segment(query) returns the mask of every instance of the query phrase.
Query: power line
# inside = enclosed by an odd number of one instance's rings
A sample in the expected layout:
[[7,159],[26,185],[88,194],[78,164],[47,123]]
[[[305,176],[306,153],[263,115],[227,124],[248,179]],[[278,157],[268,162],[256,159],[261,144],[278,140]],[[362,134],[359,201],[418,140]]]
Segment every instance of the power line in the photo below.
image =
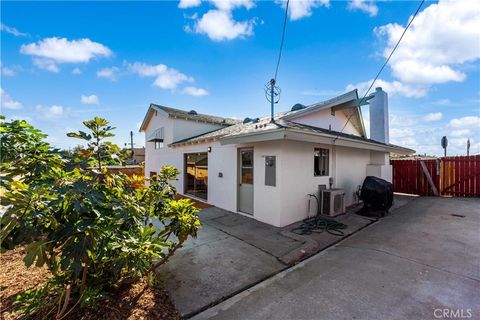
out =
[[[422,0],[412,18],[408,23],[406,27],[400,37],[390,54],[376,75],[374,79],[368,89],[365,93],[363,97],[359,102],[358,107],[361,107],[362,104],[375,83],[381,73],[389,61],[399,45],[405,34],[421,9],[425,1],[426,0]],[[338,138],[340,133],[342,133],[344,129],[345,129],[351,118],[355,113],[354,111],[347,119],[346,123],[345,124],[339,134],[334,138],[334,143]]]
[[280,46],[278,59],[275,71],[275,75],[274,78],[275,82],[276,82],[279,66],[281,58],[284,41],[286,27],[288,12],[289,4],[289,0],[287,0],[286,4],[284,20],[283,25],[282,35],[281,42]]

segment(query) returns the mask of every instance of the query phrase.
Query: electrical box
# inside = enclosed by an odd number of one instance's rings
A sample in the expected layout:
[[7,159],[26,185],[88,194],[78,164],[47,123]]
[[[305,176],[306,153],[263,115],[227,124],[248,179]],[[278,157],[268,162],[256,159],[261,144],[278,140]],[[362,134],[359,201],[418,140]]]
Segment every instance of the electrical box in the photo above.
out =
[[265,156],[265,185],[270,186],[276,186],[276,156]]

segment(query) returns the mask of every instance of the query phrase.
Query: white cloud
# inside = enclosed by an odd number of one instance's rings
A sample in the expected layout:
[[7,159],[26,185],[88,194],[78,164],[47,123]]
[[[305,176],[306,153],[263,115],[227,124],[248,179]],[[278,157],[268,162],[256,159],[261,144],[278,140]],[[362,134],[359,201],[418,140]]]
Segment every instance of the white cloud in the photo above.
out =
[[219,10],[228,11],[230,11],[234,9],[243,7],[247,9],[248,10],[254,7],[255,5],[254,1],[248,0],[210,0]]
[[[461,64],[475,61],[480,58],[480,51],[478,47],[478,30],[480,30],[480,7],[476,1],[466,1],[440,0],[439,3],[434,3],[419,13],[407,32],[400,45],[390,61],[390,65],[394,76],[404,83],[413,84],[429,85],[451,81],[460,82],[464,80],[466,76],[459,67]],[[374,29],[377,35],[386,37],[387,44],[383,52],[384,57],[388,56],[404,30],[404,26],[396,23],[391,23]]]
[[[312,9],[323,6],[329,7],[330,3],[330,0],[290,0],[288,13],[289,17],[292,21],[301,19],[305,17],[308,17],[312,15]],[[285,8],[286,4],[286,0],[276,0],[275,2]]]
[[468,129],[457,129],[459,130],[454,130],[450,132],[450,135],[454,137],[465,137],[473,135],[473,134],[472,130]]
[[117,67],[112,67],[108,68],[104,68],[96,72],[97,77],[101,78],[105,78],[109,79],[113,81],[116,81],[118,76],[119,68]]
[[211,40],[216,41],[232,40],[238,37],[243,37],[252,35],[253,33],[254,20],[251,20],[240,22],[234,20],[231,11],[217,10],[210,10],[202,16],[195,24],[194,31],[201,34],[206,34]]
[[200,88],[192,86],[189,86],[182,89],[181,92],[183,94],[194,96],[205,96],[209,94],[208,91],[202,88]]
[[464,116],[466,117],[451,119],[449,122],[449,126],[453,128],[471,128],[478,131],[480,127],[480,116]]
[[3,89],[4,88],[0,88],[1,106],[1,108],[10,109],[20,109],[23,107],[22,103],[19,102],[12,99]]
[[149,65],[144,63],[136,62],[132,64],[127,64],[127,67],[130,71],[139,75],[142,77],[155,77],[154,85],[160,88],[165,89],[175,89],[180,83],[187,82],[194,82],[193,78],[186,75],[173,68],[170,68],[163,64],[153,65]]
[[432,122],[441,120],[443,116],[444,115],[440,112],[435,112],[437,113],[430,113],[426,115],[423,119],[428,122]]
[[374,17],[378,14],[378,8],[373,0],[353,0],[351,1],[350,1],[347,8],[350,10],[359,10],[369,14],[369,16]]
[[16,28],[13,27],[10,27],[2,23],[0,23],[0,27],[1,31],[4,31],[15,36],[29,36],[27,35],[29,34],[18,31]]
[[407,137],[411,137],[415,136],[415,131],[411,128],[391,128],[389,134],[390,132],[390,138],[395,139],[403,138]]
[[83,72],[78,68],[79,67],[75,68],[72,70],[72,74],[77,75],[81,74]]
[[184,9],[188,8],[197,7],[201,4],[201,0],[180,0],[180,1],[178,5],[179,8]]
[[35,59],[32,59],[33,64],[39,68],[44,70],[56,73],[58,73],[60,70],[58,66],[53,60],[37,58],[33,58]]
[[431,103],[434,105],[445,106],[452,104],[450,103],[452,102],[448,99],[440,99],[438,100],[437,100]]
[[1,70],[1,74],[4,76],[14,76],[16,74],[14,70],[10,68],[6,67],[2,67]]
[[[416,98],[423,97],[427,94],[427,90],[425,87],[418,85],[410,85],[403,83],[399,81],[389,81],[378,79],[372,88],[369,93],[373,93],[376,87],[382,87],[382,89],[390,95],[396,95],[398,94],[403,96]],[[373,79],[366,81],[355,84],[349,84],[346,88],[347,92],[348,91],[358,88],[359,94],[362,98],[364,94],[371,84]]]
[[[254,1],[250,0],[209,0],[215,7],[215,9],[209,10],[199,18],[197,13],[192,14],[194,15],[185,18],[194,21],[193,25],[187,25],[183,27],[186,32],[194,32],[207,35],[212,41],[224,41],[236,39],[236,38],[249,36],[253,34],[253,28],[255,24],[256,18],[244,21],[236,21],[233,17],[232,10],[239,8],[244,8],[248,10],[254,7],[255,5]],[[200,1],[191,0],[185,2],[181,1],[179,5],[180,8],[190,7],[199,5]]]
[[47,106],[38,105],[34,108],[39,117],[48,120],[56,120],[61,118],[69,114],[70,113],[70,109],[62,106],[57,105]]
[[48,71],[57,72],[59,71],[57,64],[68,63],[86,63],[95,58],[102,57],[108,57],[112,55],[112,51],[107,47],[101,44],[86,38],[77,40],[70,40],[63,38],[51,37],[53,38],[46,38],[35,43],[26,44],[21,46],[20,51],[23,54],[35,57],[33,62],[37,66]]
[[37,105],[35,108],[40,117],[51,120],[60,118],[66,114],[68,110],[62,106],[57,105],[53,105],[49,107],[47,106]]
[[81,103],[84,104],[92,105],[93,104],[97,105],[99,104],[99,100],[97,96],[96,95],[92,95],[86,96],[87,95],[82,95],[81,98]]

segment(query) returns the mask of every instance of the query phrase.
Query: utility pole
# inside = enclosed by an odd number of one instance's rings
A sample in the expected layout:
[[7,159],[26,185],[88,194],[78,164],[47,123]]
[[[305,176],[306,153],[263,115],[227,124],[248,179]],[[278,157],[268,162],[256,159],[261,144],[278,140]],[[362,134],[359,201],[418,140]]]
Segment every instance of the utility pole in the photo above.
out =
[[468,137],[467,142],[467,156],[469,156],[470,150],[470,144],[471,146],[470,141],[470,140]]
[[133,131],[130,131],[130,137],[131,143],[130,141],[131,146],[132,158],[133,161],[134,159],[134,148],[133,135]]

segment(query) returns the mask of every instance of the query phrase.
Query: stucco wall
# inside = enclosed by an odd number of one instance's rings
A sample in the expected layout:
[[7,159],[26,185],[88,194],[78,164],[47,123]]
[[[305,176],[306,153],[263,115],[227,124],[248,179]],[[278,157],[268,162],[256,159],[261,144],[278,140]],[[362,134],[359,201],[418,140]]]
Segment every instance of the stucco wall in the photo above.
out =
[[370,152],[369,150],[359,149],[354,148],[336,147],[336,171],[334,185],[337,188],[341,188],[345,190],[345,201],[347,206],[354,204],[356,201],[354,194],[360,184],[361,186],[367,174],[367,165],[371,163]]
[[[287,201],[282,201],[282,195],[280,191],[284,183],[280,178],[282,172],[286,169],[282,146],[283,141],[272,141],[270,142],[265,142],[252,144],[254,151],[254,218],[258,220],[272,225],[279,226],[281,225],[281,219],[282,205]],[[265,156],[276,156],[276,186],[269,186],[265,185]]]
[[[311,199],[310,212],[308,212],[308,194],[318,194],[318,184],[325,184],[328,188],[329,179],[333,171],[333,166],[331,146],[297,141],[282,141],[282,170],[279,171],[280,191],[282,201],[281,206],[281,214],[279,226],[284,226],[305,218],[309,215],[316,215],[317,208],[317,204],[314,198]],[[329,176],[314,176],[314,147],[330,149]]]
[[347,123],[347,116],[341,111],[336,111],[334,117],[331,113],[331,109],[326,109],[310,114],[309,114],[292,119],[293,122],[314,126],[322,128],[329,129],[329,125],[331,125],[331,130],[337,131],[341,131],[346,122],[347,124],[343,130],[344,133],[360,135],[360,133],[353,125],[350,121]]
[[216,124],[197,122],[192,121],[183,119],[175,119],[173,123],[173,141],[177,141],[209,132],[225,127],[220,125]]
[[[303,219],[317,213],[317,205],[312,197],[310,204],[310,211],[308,207],[309,194],[318,195],[318,185],[322,184],[329,185],[329,177],[335,178],[333,187],[345,189],[347,206],[355,202],[354,192],[357,190],[357,186],[362,184],[367,172],[374,172],[372,165],[381,167],[378,173],[384,177],[388,174],[388,154],[381,152],[376,152],[363,149],[342,147],[298,141],[284,140],[254,143],[247,145],[221,145],[217,142],[206,143],[172,148],[167,145],[173,141],[175,129],[173,123],[179,121],[179,128],[188,125],[187,121],[177,119],[173,120],[160,116],[153,117],[147,129],[146,136],[161,126],[165,126],[165,148],[154,150],[154,143],[146,143],[146,156],[145,173],[147,177],[151,171],[157,172],[162,165],[173,165],[182,171],[177,181],[172,182],[180,194],[184,192],[184,153],[207,152],[208,147],[212,147],[208,157],[208,203],[233,212],[237,212],[238,162],[238,149],[244,147],[254,147],[254,218],[269,224],[281,227]],[[329,176],[314,176],[314,147],[330,149]],[[276,156],[276,186],[265,186],[265,156]],[[218,177],[221,172],[223,177]]]
[[[201,144],[189,146],[172,148],[167,147],[157,150],[149,156],[145,166],[145,172],[148,177],[150,171],[158,172],[161,166],[166,165],[173,165],[181,171],[177,181],[173,181],[172,183],[180,194],[184,194],[184,154],[188,153],[207,152],[207,148],[211,146],[211,152],[207,153],[208,157],[208,189],[207,202],[211,204],[227,210],[236,212],[237,208],[236,203],[236,189],[237,183],[236,156],[237,152],[235,146],[221,146],[217,141],[209,144]],[[221,172],[223,177],[218,177]]]

